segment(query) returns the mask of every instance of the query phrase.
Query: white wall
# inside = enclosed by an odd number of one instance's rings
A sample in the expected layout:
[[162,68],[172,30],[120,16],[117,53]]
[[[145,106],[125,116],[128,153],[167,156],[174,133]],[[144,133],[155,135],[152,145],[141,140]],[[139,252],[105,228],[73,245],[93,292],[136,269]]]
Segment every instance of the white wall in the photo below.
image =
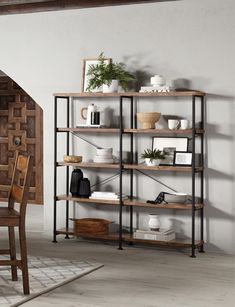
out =
[[[53,92],[77,92],[81,90],[82,58],[97,57],[102,50],[107,56],[119,61],[125,61],[130,69],[143,70],[164,75],[168,80],[187,79],[191,82],[191,87],[208,93],[206,114],[207,124],[207,135],[206,144],[208,169],[206,173],[206,197],[205,222],[207,249],[234,253],[235,213],[234,201],[235,195],[234,176],[235,165],[233,155],[235,149],[234,130],[234,119],[235,115],[234,96],[235,67],[234,60],[235,49],[234,42],[234,0],[223,1],[215,0],[183,1],[91,9],[6,16],[0,16],[0,68],[17,82],[40,104],[44,111],[44,151],[45,185],[44,228],[47,233],[51,234],[53,211]],[[42,207],[36,206],[29,211],[30,230],[39,229],[42,223],[43,213]],[[182,190],[181,181],[177,181],[176,187]],[[174,186],[175,179],[168,181]],[[185,229],[189,226],[186,217]],[[175,111],[181,114],[181,110],[177,109]],[[148,195],[153,188],[149,188]]]

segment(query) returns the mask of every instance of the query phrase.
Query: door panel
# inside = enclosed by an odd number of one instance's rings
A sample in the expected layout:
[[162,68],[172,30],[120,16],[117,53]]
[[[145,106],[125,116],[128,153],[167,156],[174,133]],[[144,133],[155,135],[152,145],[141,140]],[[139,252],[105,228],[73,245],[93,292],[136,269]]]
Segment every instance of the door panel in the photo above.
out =
[[30,195],[29,193],[30,203],[43,204],[43,111],[35,101],[21,88],[10,78],[6,76],[1,76],[0,79],[0,200],[6,200],[8,193],[13,169],[14,159],[14,154],[16,150],[28,151],[33,156],[34,164],[33,175],[31,180]]

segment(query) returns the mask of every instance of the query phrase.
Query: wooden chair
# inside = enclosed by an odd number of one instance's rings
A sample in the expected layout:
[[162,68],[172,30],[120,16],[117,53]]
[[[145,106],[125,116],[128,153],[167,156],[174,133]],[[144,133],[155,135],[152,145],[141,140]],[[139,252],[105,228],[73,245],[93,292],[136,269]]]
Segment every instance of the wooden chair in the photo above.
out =
[[[32,162],[33,164],[32,157],[26,153],[16,152],[16,158],[13,173],[11,187],[9,193],[8,202],[8,206],[0,207],[0,227],[8,227],[9,245],[9,249],[0,250],[0,254],[6,254],[10,255],[10,260],[0,260],[0,266],[11,266],[11,270],[12,280],[15,281],[18,279],[17,274],[17,267],[22,270],[23,284],[23,288],[24,294],[30,294],[29,285],[28,269],[27,258],[27,248],[26,244],[25,223],[26,208],[28,199],[30,181],[33,167]],[[19,232],[20,254],[20,260],[16,258],[16,253],[15,236],[14,227],[18,227]],[[15,208],[15,203],[19,204],[19,208]]]

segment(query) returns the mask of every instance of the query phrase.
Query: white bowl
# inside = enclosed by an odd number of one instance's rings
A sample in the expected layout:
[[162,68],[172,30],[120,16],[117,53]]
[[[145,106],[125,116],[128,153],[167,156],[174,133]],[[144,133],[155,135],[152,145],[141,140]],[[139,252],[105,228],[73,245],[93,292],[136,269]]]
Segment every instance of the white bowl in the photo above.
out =
[[109,159],[113,158],[113,155],[112,154],[109,154],[105,155],[95,155],[94,158],[103,159]]
[[104,156],[108,155],[112,155],[113,149],[114,148],[97,148],[96,150],[96,154],[99,156],[101,156],[106,155]]
[[115,161],[111,158],[112,159],[102,159],[94,158],[94,163],[99,163],[110,164],[111,162],[111,164]]
[[165,194],[165,197],[164,198],[167,203],[185,203],[187,199],[187,194],[183,193],[175,193],[173,194]]

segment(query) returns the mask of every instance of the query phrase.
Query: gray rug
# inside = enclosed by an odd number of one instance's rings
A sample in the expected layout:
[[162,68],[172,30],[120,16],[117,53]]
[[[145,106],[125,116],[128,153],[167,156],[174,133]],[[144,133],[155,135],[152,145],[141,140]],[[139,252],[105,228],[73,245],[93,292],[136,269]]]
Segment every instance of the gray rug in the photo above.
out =
[[[12,281],[10,267],[0,267],[0,307],[18,306],[29,300],[30,300],[42,294],[50,291],[62,285],[85,275],[94,271],[103,266],[102,264],[92,263],[85,261],[74,261],[55,258],[35,257],[29,256],[28,258],[30,285],[30,295],[23,295],[22,280],[22,275],[20,270],[18,270],[18,281]],[[4,256],[0,256],[0,259],[8,259]]]

